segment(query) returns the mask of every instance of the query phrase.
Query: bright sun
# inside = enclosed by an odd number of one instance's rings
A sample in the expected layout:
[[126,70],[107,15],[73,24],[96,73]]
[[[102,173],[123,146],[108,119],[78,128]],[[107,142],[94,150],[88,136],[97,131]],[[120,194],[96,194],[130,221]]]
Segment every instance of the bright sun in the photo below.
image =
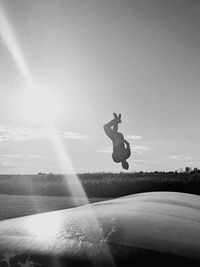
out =
[[22,115],[31,120],[38,123],[47,124],[54,122],[55,120],[58,116],[60,112],[61,108],[61,101],[57,92],[43,88],[32,88],[34,89],[25,90],[21,96],[19,100],[19,108]]

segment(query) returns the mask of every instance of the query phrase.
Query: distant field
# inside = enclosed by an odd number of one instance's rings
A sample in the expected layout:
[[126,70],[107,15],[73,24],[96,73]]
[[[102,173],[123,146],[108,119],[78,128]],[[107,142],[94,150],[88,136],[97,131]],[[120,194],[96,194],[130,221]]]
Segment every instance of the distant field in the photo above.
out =
[[[80,205],[80,203],[84,203],[84,199],[80,199],[69,197],[56,197],[40,196],[36,196],[4,195],[0,195],[0,220],[1,220],[18,217],[28,215],[39,213],[63,209],[75,207]],[[106,199],[98,198],[90,198],[90,203],[101,201]]]
[[[78,175],[80,181],[88,197],[109,198],[119,197],[125,195],[145,192],[154,191],[173,191],[189,193],[200,195],[200,170],[195,171],[179,173],[177,172],[153,172],[149,173],[145,172],[131,173],[87,173]],[[49,174],[39,174],[37,175],[0,175],[0,194],[19,195],[31,195],[68,197],[72,195],[70,191],[69,184],[76,178],[72,175],[68,176]],[[79,196],[76,190],[76,186],[72,186],[75,196]]]

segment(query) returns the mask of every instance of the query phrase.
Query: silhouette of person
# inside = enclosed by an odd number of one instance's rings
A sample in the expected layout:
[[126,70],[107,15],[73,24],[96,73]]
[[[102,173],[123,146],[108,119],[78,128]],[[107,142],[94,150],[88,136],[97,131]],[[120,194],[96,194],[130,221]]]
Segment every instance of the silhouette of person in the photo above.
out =
[[112,140],[113,144],[113,149],[112,158],[114,162],[119,163],[121,162],[123,169],[124,169],[128,170],[129,166],[128,162],[126,160],[130,157],[131,153],[130,146],[129,142],[125,140],[123,134],[118,132],[118,124],[121,123],[121,114],[117,115],[116,113],[113,113],[114,117],[114,119],[104,125],[104,130],[107,136]]

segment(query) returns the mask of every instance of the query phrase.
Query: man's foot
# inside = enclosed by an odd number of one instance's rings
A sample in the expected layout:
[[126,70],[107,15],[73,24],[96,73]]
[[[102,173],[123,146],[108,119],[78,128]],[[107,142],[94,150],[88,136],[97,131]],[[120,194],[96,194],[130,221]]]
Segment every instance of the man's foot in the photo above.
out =
[[118,115],[118,117],[116,113],[113,113],[114,119],[118,122],[116,123],[121,123],[121,114]]
[[118,120],[118,117],[116,113],[113,113],[114,119],[117,120]]

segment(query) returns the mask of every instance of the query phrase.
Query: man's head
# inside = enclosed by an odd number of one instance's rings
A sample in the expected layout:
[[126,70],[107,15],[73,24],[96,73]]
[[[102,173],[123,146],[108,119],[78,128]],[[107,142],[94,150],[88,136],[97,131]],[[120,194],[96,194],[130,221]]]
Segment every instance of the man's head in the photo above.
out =
[[123,168],[124,169],[128,170],[129,169],[129,165],[127,161],[124,161],[121,163]]

